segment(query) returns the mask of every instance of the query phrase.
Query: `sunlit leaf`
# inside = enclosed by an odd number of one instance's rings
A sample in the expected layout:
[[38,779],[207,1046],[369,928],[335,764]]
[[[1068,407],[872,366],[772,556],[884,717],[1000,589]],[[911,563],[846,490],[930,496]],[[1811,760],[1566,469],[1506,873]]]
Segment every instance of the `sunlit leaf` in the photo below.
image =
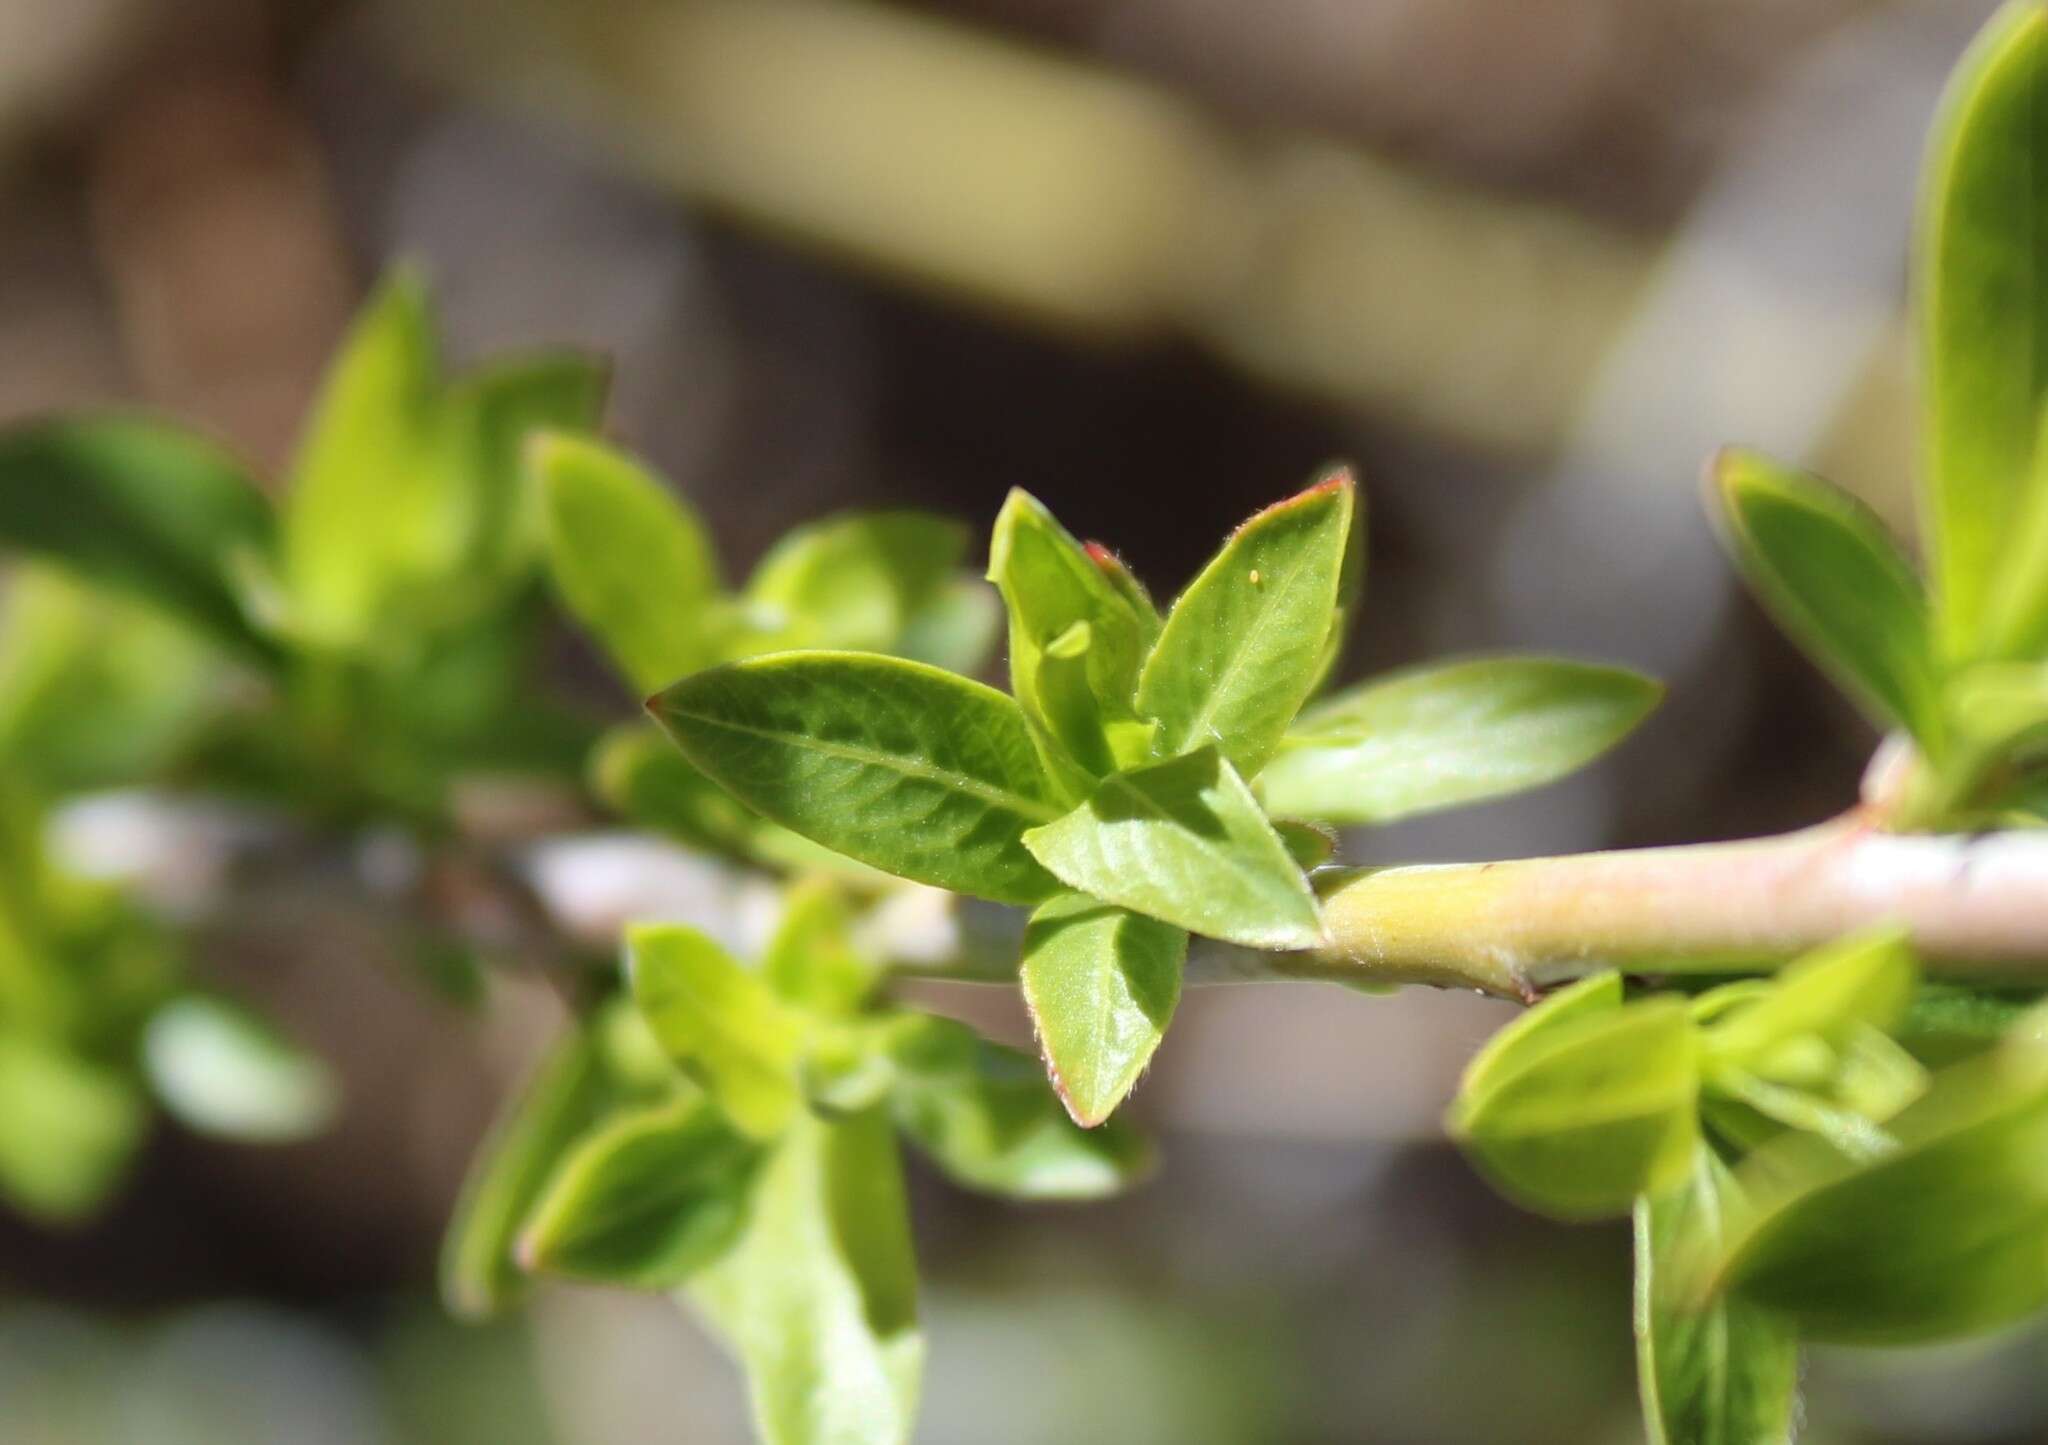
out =
[[686,1292],[731,1344],[747,1372],[756,1430],[764,1445],[905,1445],[911,1434],[925,1350],[916,1321],[916,1277],[897,1147],[886,1113],[874,1110],[830,1123],[801,1115],[774,1149],[756,1185],[749,1221],[737,1246],[693,1280]]
[[718,633],[711,616],[718,585],[715,556],[702,524],[685,504],[636,463],[598,442],[551,434],[534,443],[529,457],[539,484],[554,578],[568,608],[591,632],[636,689],[645,693],[709,665],[720,655]]
[[270,553],[274,528],[271,509],[238,462],[193,434],[138,417],[98,414],[26,423],[0,433],[0,545],[40,555],[84,578],[156,606],[247,658],[275,662],[276,646],[252,625],[233,579],[239,567]]
[[763,558],[743,590],[754,624],[772,636],[773,647],[894,651],[913,619],[937,597],[967,549],[968,532],[962,524],[930,514],[904,511],[855,514],[824,519],[789,531]]
[[950,579],[911,613],[888,651],[971,677],[979,673],[993,650],[1000,633],[1003,609],[997,592],[978,578],[963,576]]
[[1917,268],[1920,368],[1926,395],[1925,508],[1942,641],[1953,660],[2008,654],[2037,647],[2048,624],[2048,476],[2040,468],[2039,442],[2048,392],[2048,237],[2040,222],[2048,211],[2048,19],[2039,3],[2008,3],[1976,39],[1952,76],[1931,143],[1921,205]]
[[1251,778],[1266,763],[1323,672],[1326,642],[1335,616],[1354,506],[1355,486],[1341,473],[1259,513],[1243,524],[1177,601],[1142,671],[1137,698],[1138,713],[1161,722],[1159,748],[1175,755],[1215,742],[1239,773]]
[[315,1136],[331,1122],[340,1103],[338,1083],[324,1062],[291,1044],[251,1012],[220,999],[188,994],[160,1008],[147,1025],[142,1055],[154,1093],[172,1115],[197,1132],[217,1137],[264,1143],[288,1142]]
[[1031,903],[1050,895],[1057,886],[1022,845],[1023,831],[1060,815],[1021,713],[1009,697],[939,669],[898,659],[847,653],[792,653],[715,668],[679,683],[651,701],[652,712],[697,766],[754,810],[833,850],[903,877],[1004,902]]
[[523,1280],[514,1255],[518,1232],[570,1148],[596,1124],[617,1098],[605,1075],[596,1037],[580,1027],[565,1034],[509,1103],[473,1158],[439,1258],[442,1301],[452,1313],[465,1318],[484,1318],[506,1307],[516,1298]]
[[111,1070],[69,1052],[53,1042],[18,1030],[0,1030],[0,1200],[36,1219],[50,1223],[76,1222],[101,1206],[124,1177],[147,1125],[147,1109],[135,1084]]
[[1699,1072],[1696,1032],[1682,1001],[1656,998],[1613,1010],[1597,1010],[1544,1030],[1485,1072],[1484,1087],[1461,1095],[1451,1113],[1450,1126],[1479,1167],[1503,1193],[1530,1208],[1570,1220],[1624,1214],[1638,1195],[1660,1193],[1683,1180],[1699,1138],[1696,1116]]
[[1809,655],[1871,712],[1879,725],[1905,727],[1930,751],[1941,747],[1940,676],[1922,584],[1909,561],[1881,522],[1858,501],[1816,477],[1785,468],[1751,451],[1726,450],[1717,457],[1713,469],[1731,550],[1760,599]]
[[1072,1118],[1085,1128],[1105,1121],[1135,1084],[1161,1040],[1178,1000],[1187,945],[1186,932],[1078,893],[1053,898],[1035,912],[1026,931],[1021,968],[1022,987],[1054,1085]]
[[580,1141],[560,1165],[520,1235],[517,1255],[526,1268],[641,1289],[671,1289],[717,1258],[737,1239],[744,1225],[751,1183],[764,1155],[761,1146],[734,1132],[716,1108],[698,1098],[675,1100],[623,1114]]
[[1655,682],[1625,670],[1557,659],[1501,657],[1437,664],[1396,673],[1344,691],[1302,714],[1258,780],[1257,791],[1271,813],[1341,825],[1376,824],[1542,786],[1579,769],[1625,737],[1655,706],[1663,691]]
[[1787,1322],[1742,1298],[1712,1297],[1707,1286],[1740,1206],[1733,1177],[1709,1149],[1701,1147],[1684,1183],[1655,1199],[1639,1198],[1634,1208],[1635,1273],[1634,1318],[1641,1394],[1650,1445],[1787,1445],[1793,1432],[1798,1386],[1797,1338]]
[[1211,747],[1105,779],[1086,803],[1058,821],[1032,830],[1024,838],[1033,855],[1064,883],[1097,897],[1203,935],[1263,948],[1283,949],[1311,947],[1321,934],[1317,903],[1301,870],[1234,770]]
[[782,1131],[802,1105],[796,1070],[803,1043],[803,1023],[783,1005],[761,976],[743,967],[704,933],[682,924],[640,924],[627,930],[628,973],[633,997],[657,1039],[684,1070],[702,1084],[743,1133],[769,1139]]

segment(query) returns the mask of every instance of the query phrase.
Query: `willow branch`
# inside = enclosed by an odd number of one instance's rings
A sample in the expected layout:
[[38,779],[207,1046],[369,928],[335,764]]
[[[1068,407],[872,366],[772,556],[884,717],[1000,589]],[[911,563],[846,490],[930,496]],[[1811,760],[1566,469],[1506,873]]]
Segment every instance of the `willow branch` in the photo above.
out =
[[2048,982],[2048,832],[1970,835],[1888,835],[1853,816],[1821,827],[1759,840],[1487,863],[1344,871],[1323,883],[1326,946],[1276,964],[1280,973],[1370,984],[1424,983],[1528,1000],[1544,988],[1607,967],[1669,975],[1754,972],[1861,928],[1895,922],[1908,930],[1929,976],[1985,982]]

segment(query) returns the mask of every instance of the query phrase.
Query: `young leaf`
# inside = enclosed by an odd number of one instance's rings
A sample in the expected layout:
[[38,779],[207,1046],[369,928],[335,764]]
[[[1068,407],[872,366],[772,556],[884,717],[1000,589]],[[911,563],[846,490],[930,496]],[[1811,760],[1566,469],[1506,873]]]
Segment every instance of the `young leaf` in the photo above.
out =
[[749,807],[826,847],[899,876],[1001,902],[1029,904],[1049,896],[1057,886],[1024,848],[1023,832],[1060,815],[1021,713],[1012,700],[988,688],[923,664],[863,654],[794,652],[733,664],[687,678],[650,701],[650,710],[696,766]]
[[962,575],[948,580],[906,619],[889,652],[971,677],[979,673],[995,647],[1003,611],[998,594],[981,579]]
[[1621,1009],[1624,1001],[1623,981],[1618,971],[1599,972],[1555,991],[1499,1029],[1473,1057],[1462,1074],[1459,1091],[1461,1107],[1470,1107],[1500,1082],[1513,1076],[1522,1066],[1552,1045],[1553,1039],[1586,1020]]
[[425,288],[417,274],[401,270],[387,279],[363,308],[330,370],[299,449],[283,520],[281,560],[297,632],[320,643],[343,648],[365,644],[397,596],[424,576],[441,575],[458,562],[473,518],[468,499],[453,486],[453,473],[434,464],[442,409],[440,360]]
[[143,1061],[155,1094],[172,1114],[197,1133],[264,1144],[311,1138],[330,1123],[340,1105],[337,1080],[322,1061],[290,1044],[253,1013],[222,1000],[189,994],[168,1003],[151,1018],[143,1038]]
[[1020,972],[1023,991],[1054,1086],[1074,1121],[1086,1129],[1102,1123],[1129,1093],[1160,1043],[1178,1001],[1188,940],[1185,931],[1079,894],[1062,894],[1039,907],[1027,927]]
[[852,1014],[876,987],[880,971],[854,949],[851,936],[852,916],[841,889],[825,879],[813,879],[794,884],[785,894],[783,916],[763,955],[762,971],[770,986],[786,1001],[828,1016]]
[[1177,601],[1142,671],[1137,696],[1138,712],[1161,723],[1159,749],[1169,756],[1215,743],[1240,774],[1251,778],[1264,765],[1321,676],[1326,643],[1335,615],[1354,505],[1355,486],[1341,473],[1263,511],[1244,523]]
[[607,806],[637,826],[668,835],[699,851],[744,855],[752,833],[764,824],[682,755],[667,738],[651,727],[636,724],[608,731],[590,755],[591,789]]
[[672,1100],[621,1116],[582,1140],[562,1163],[518,1239],[518,1259],[528,1269],[642,1289],[671,1289],[720,1256],[738,1238],[745,1220],[750,1186],[764,1153],[759,1145],[734,1132],[717,1109],[701,1097]]
[[967,549],[967,529],[954,521],[923,513],[905,511],[859,514],[825,519],[793,530],[772,548],[749,579],[744,594],[750,611],[771,635],[775,649],[794,648],[893,651],[913,617],[941,590]]
[[1791,1133],[1752,1154],[1737,1174],[1756,1206],[1753,1222],[1732,1245],[1719,1275],[1720,1283],[1792,1318],[1803,1336],[1846,1343],[1901,1344],[1959,1337],[1995,1329],[2048,1304],[2048,1177],[2039,1163],[2048,1151],[2048,1057],[2024,1023],[1996,1052],[1944,1071],[1926,1097],[1889,1124],[1899,1147],[1874,1163],[1856,1160],[1818,1139]]
[[886,1113],[872,1110],[831,1123],[801,1115],[774,1149],[757,1183],[748,1224],[736,1246],[693,1280],[686,1293],[730,1342],[747,1370],[756,1429],[764,1445],[908,1445],[925,1349],[916,1324],[916,1277],[898,1151]]
[[1757,992],[1754,1001],[1719,1016],[1705,1034],[1709,1061],[1729,1061],[1770,1072],[1772,1054],[1810,1035],[1833,1040],[1858,1025],[1887,1030],[1898,1021],[1911,1001],[1918,978],[1918,967],[1903,932],[1889,928],[1846,938],[1807,955],[1782,971],[1767,990]]
[[707,1089],[734,1124],[751,1137],[766,1139],[781,1133],[802,1105],[796,1072],[803,1043],[803,1023],[784,1006],[761,977],[743,967],[701,931],[679,924],[640,924],[627,929],[628,974],[632,995],[654,1034],[671,1056]]
[[1700,1147],[1684,1184],[1657,1198],[1638,1198],[1634,1208],[1635,1279],[1634,1314],[1640,1389],[1650,1445],[1784,1445],[1792,1436],[1798,1384],[1797,1339],[1787,1322],[1741,1298],[1709,1296],[1708,1284],[1740,1203],[1733,1178],[1709,1148]]
[[496,1313],[512,1303],[524,1281],[515,1261],[516,1235],[569,1149],[615,1103],[615,1094],[606,1078],[597,1039],[580,1026],[564,1035],[505,1109],[474,1157],[443,1243],[440,1261],[440,1292],[447,1308],[460,1318],[479,1319]]
[[[1921,373],[1926,387],[1925,508],[1942,641],[1951,660],[1989,656],[2024,639],[2037,642],[2048,612],[2048,476],[2037,469],[2037,450],[2048,391],[2048,249],[2041,223],[2048,210],[2048,14],[2037,2],[2008,3],[1976,39],[1951,79],[1930,145],[1921,204],[1916,270]],[[2023,522],[2035,536],[2015,548]]]
[[477,569],[509,579],[524,575],[546,546],[545,519],[537,487],[531,486],[524,453],[529,440],[541,432],[586,432],[599,425],[609,384],[609,370],[600,359],[569,352],[552,352],[496,363],[457,381],[446,396],[446,424],[450,432],[445,463],[459,480],[467,476],[476,503],[471,549]]
[[236,461],[194,435],[140,418],[108,415],[53,419],[21,425],[0,434],[0,543],[39,554],[80,576],[152,604],[247,658],[275,662],[276,646],[252,627],[232,578],[241,562],[268,556],[274,538],[271,508]]
[[1115,1121],[1085,1130],[1074,1125],[1047,1087],[1043,1068],[1023,1054],[985,1041],[964,1025],[925,1014],[907,1019],[891,1038],[891,1056],[898,1068],[890,1102],[898,1125],[951,1178],[966,1187],[1019,1199],[1072,1200],[1100,1198],[1119,1191],[1150,1167],[1150,1151],[1141,1138]]
[[1257,791],[1272,814],[1344,825],[1377,824],[1542,786],[1579,769],[1622,739],[1655,707],[1663,691],[1657,683],[1630,671],[1557,659],[1501,657],[1431,665],[1383,677],[1343,692],[1303,713],[1257,781]]
[[1566,1219],[1589,1219],[1625,1213],[1637,1195],[1660,1193],[1683,1180],[1699,1141],[1696,1113],[1699,1069],[1696,1033],[1683,1002],[1657,998],[1582,1016],[1549,1028],[1488,1070],[1486,1087],[1457,1099],[1449,1126],[1497,1188],[1526,1207]]
[[1855,499],[1817,478],[1782,467],[1757,454],[1733,449],[1721,452],[1712,465],[1730,549],[1762,601],[1821,668],[1871,711],[1879,725],[1904,727],[1929,750],[1941,745],[1939,673],[1921,580],[1882,523]]
[[1304,875],[1234,769],[1211,746],[1106,779],[1082,807],[1025,835],[1025,844],[1050,873],[1074,888],[1196,933],[1257,948],[1290,949],[1312,947],[1321,933],[1318,907]]
[[1027,716],[1091,776],[1099,777],[1115,766],[1105,731],[1110,721],[1130,718],[1139,669],[1151,628],[1125,588],[1035,500],[1023,491],[1013,489],[998,516],[991,541],[989,580],[995,583],[1008,609],[1012,690]]
[[717,634],[710,617],[718,587],[715,558],[701,523],[682,501],[631,460],[595,441],[551,434],[535,442],[529,456],[540,489],[554,577],[568,608],[591,632],[634,686],[646,692],[710,665],[718,656]]
[[0,1197],[31,1217],[53,1224],[79,1220],[101,1206],[125,1174],[147,1125],[147,1111],[137,1090],[128,1079],[40,1037],[17,1030],[0,1030]]

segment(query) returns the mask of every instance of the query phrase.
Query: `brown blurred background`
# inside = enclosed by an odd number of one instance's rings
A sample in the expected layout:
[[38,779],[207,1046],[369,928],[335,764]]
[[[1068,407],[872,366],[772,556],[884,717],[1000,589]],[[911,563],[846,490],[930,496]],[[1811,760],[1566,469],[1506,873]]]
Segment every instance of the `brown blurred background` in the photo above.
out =
[[[1351,859],[1479,857],[1736,834],[1801,824],[1844,804],[1873,739],[1734,594],[1697,501],[1697,468],[1715,444],[1753,442],[1830,473],[1908,526],[1912,407],[1901,306],[1914,167],[1937,86],[1988,3],[1927,0],[955,0],[885,6],[846,0],[0,0],[0,419],[82,402],[142,402],[199,423],[271,466],[287,453],[318,370],[369,279],[399,256],[426,263],[457,355],[567,340],[617,359],[612,431],[664,469],[743,564],[794,520],[845,505],[915,502],[988,523],[1008,486],[1026,486],[1169,594],[1230,525],[1339,455],[1358,464],[1373,507],[1370,599],[1351,674],[1455,649],[1546,646],[1636,663],[1673,683],[1668,708],[1614,761],[1540,797],[1347,840]],[[1165,1136],[1167,1167],[1140,1195],[1088,1210],[1012,1210],[916,1180],[931,1347],[926,1442],[1591,1442],[1635,1439],[1624,1234],[1544,1227],[1494,1200],[1438,1141],[1437,1118],[1463,1058],[1499,1015],[1478,1000],[1298,987],[1194,994],[1134,1107]],[[0,1218],[0,1437],[7,1445],[726,1442],[744,1438],[736,1379],[660,1301],[553,1290],[520,1325],[464,1332],[440,1319],[428,1293],[435,1234],[491,1100],[549,1021],[546,1002],[511,990],[480,1027],[365,961],[345,919],[307,914],[266,957],[224,964],[335,1060],[351,1090],[342,1127],[320,1143],[258,1153],[164,1134],[126,1202],[91,1231],[55,1239]],[[2032,1441],[2048,1437],[2043,1339],[2030,1333],[1941,1358],[1825,1355],[1811,1368],[1812,1441]]]

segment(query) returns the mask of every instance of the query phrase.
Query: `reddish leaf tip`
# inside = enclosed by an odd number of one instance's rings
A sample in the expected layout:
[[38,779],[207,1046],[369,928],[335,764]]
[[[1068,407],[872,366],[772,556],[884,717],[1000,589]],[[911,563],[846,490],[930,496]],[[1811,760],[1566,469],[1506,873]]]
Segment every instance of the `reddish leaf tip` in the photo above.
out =
[[1084,550],[1090,559],[1106,571],[1118,567],[1120,563],[1112,550],[1099,541],[1089,540],[1084,543]]

